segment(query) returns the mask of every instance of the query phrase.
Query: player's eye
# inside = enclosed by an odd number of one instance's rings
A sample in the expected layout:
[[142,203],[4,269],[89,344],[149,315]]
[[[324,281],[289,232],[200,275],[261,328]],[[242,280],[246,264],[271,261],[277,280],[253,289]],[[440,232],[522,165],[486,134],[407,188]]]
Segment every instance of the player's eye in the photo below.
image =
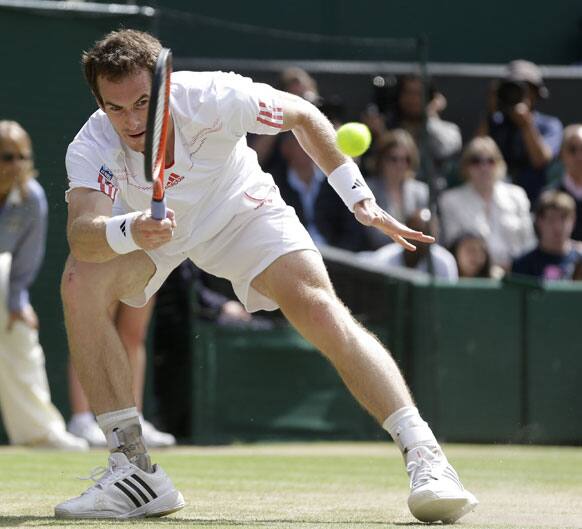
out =
[[139,100],[136,104],[137,109],[138,108],[142,108],[146,106],[148,102],[148,99],[141,99],[143,100]]

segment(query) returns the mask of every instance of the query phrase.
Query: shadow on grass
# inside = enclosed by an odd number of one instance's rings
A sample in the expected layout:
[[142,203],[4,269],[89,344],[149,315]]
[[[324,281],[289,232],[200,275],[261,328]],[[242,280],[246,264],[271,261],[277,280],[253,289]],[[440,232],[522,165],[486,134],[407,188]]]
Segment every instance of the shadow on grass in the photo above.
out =
[[[286,525],[292,528],[294,524],[309,525],[322,525],[337,526],[345,525],[351,527],[376,525],[385,527],[391,524],[386,521],[368,521],[342,520],[324,521],[289,519],[244,520],[224,519],[161,518],[152,518],[128,520],[84,519],[60,519],[50,516],[0,516],[0,527],[13,527],[32,523],[34,527],[39,527],[56,525],[76,527],[98,523],[102,525],[117,525],[121,522],[143,526],[146,525],[161,524],[170,526],[187,524],[193,527],[200,526],[234,527],[245,526],[263,526],[267,527],[273,524]],[[411,528],[422,526],[417,523],[400,523],[392,523],[392,525]]]

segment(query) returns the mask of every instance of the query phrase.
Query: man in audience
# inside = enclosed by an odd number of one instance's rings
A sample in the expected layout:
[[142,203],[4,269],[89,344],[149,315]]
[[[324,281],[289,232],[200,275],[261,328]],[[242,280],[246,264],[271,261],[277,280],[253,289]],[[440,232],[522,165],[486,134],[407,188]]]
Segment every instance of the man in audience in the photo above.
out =
[[561,150],[561,157],[564,167],[564,171],[560,180],[552,184],[551,188],[564,192],[570,195],[576,203],[576,221],[572,235],[572,239],[578,241],[582,241],[582,124],[573,124],[566,127],[564,134],[564,138]]
[[538,247],[514,261],[511,273],[532,276],[542,279],[550,280],[561,279],[571,279],[576,265],[582,257],[579,246],[572,243],[571,236],[576,220],[576,205],[573,198],[567,194],[556,190],[548,190],[541,195],[536,208],[536,217],[535,224],[539,239]]
[[538,101],[549,97],[549,92],[544,83],[540,68],[528,61],[516,60],[509,63],[504,79],[494,84],[489,103],[489,114],[479,127],[478,135],[492,137],[499,147],[508,166],[508,171],[514,183],[524,188],[531,203],[535,204],[536,200],[546,183],[546,171],[550,163],[558,154],[562,139],[562,125],[558,118],[538,112],[535,108]]
[[417,145],[423,145],[425,110],[426,110],[426,127],[428,151],[438,175],[446,171],[445,164],[461,152],[462,144],[462,139],[459,127],[453,123],[442,119],[440,115],[445,110],[447,103],[446,98],[437,90],[433,81],[429,81],[427,89],[427,98],[426,109],[424,107],[424,88],[422,78],[415,74],[408,74],[399,78],[396,87],[396,106],[394,112],[387,115],[387,129],[402,128],[408,131],[413,137]]
[[285,162],[284,169],[280,172],[273,171],[273,176],[282,196],[286,203],[294,208],[301,222],[306,228],[317,245],[330,245],[353,251],[368,250],[365,228],[342,206],[341,200],[328,183],[325,176],[321,170],[305,152],[291,131],[280,135],[281,154]]

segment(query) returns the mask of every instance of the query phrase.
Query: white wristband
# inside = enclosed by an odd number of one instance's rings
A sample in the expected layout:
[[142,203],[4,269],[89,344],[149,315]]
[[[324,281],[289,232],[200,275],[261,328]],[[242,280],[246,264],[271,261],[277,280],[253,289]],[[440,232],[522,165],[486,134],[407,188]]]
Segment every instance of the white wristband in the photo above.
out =
[[140,249],[133,238],[131,230],[131,226],[135,218],[141,214],[141,212],[131,212],[126,214],[110,217],[106,222],[106,238],[108,243],[112,250],[119,254],[125,254]]
[[341,165],[329,174],[328,178],[328,182],[340,197],[350,211],[354,212],[354,205],[365,198],[374,199],[374,195],[366,183],[357,165],[354,162],[350,161]]

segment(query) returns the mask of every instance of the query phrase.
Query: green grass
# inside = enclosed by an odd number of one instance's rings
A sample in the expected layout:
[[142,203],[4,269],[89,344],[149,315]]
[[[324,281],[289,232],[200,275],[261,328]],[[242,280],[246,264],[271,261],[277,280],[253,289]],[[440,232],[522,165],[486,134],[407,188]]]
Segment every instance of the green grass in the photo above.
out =
[[[154,459],[164,467],[186,498],[187,508],[167,518],[129,522],[71,521],[55,520],[52,515],[54,504],[83,491],[90,483],[76,480],[75,476],[88,476],[91,468],[105,463],[106,452],[94,451],[88,454],[74,454],[7,448],[0,449],[0,527],[58,527],[71,528],[124,527],[210,528],[313,529],[326,528],[386,529],[426,527],[414,521],[406,508],[407,482],[401,457],[389,443],[318,443],[314,444],[274,444],[212,448],[184,448],[154,453]],[[513,529],[536,528],[582,529],[582,448],[482,446],[449,446],[445,450],[469,489],[480,499],[481,505],[463,520],[462,526],[481,529]]]

